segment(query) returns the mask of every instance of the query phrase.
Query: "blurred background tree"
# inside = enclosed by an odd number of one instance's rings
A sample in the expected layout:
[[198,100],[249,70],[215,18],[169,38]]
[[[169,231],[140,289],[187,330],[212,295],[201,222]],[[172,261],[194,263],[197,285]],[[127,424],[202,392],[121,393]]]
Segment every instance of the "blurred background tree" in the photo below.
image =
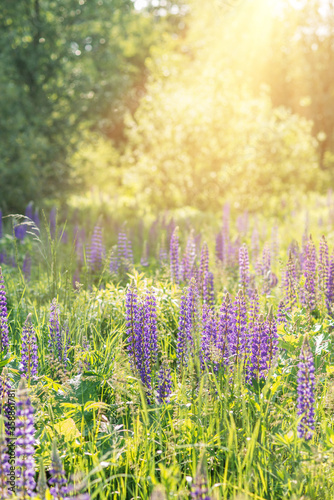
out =
[[173,31],[175,27],[172,22],[148,12],[136,10],[131,0],[18,0],[0,3],[0,90],[1,94],[0,115],[0,193],[1,207],[6,211],[22,210],[28,202],[65,197],[84,180],[73,173],[71,158],[83,137],[87,143],[94,133],[103,134],[119,148],[123,140],[123,117],[126,110],[133,111],[144,92],[146,76],[145,60],[152,46],[158,44],[165,30]]
[[153,208],[173,208],[188,205],[205,210],[215,210],[229,197],[242,208],[272,210],[299,192],[326,189],[334,174],[334,71],[333,58],[334,8],[332,0],[212,0],[204,3],[197,0],[18,0],[0,5],[0,134],[0,205],[6,211],[19,211],[30,201],[63,199],[76,190],[83,193],[91,186]]

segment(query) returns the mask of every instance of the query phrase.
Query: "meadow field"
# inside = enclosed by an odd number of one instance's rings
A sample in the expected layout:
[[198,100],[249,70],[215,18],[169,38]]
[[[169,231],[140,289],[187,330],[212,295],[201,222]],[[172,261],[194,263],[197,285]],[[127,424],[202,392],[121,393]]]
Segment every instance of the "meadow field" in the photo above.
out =
[[[333,353],[334,256],[333,251],[334,197],[320,197],[310,213],[299,209],[280,221],[244,213],[236,216],[227,203],[217,218],[175,220],[167,213],[149,223],[141,220],[129,227],[108,216],[82,225],[78,211],[61,215],[53,209],[47,218],[27,207],[26,216],[4,217],[0,235],[1,281],[1,453],[0,498],[52,498],[131,499],[135,498],[252,499],[332,499],[334,494]],[[16,497],[12,495],[8,478],[8,464],[12,450],[22,458],[16,468]]]

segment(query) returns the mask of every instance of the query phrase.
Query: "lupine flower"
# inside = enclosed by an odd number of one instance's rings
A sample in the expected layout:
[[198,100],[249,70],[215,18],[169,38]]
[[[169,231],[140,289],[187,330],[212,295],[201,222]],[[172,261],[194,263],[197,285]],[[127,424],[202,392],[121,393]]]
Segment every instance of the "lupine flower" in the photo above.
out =
[[218,334],[218,330],[217,319],[215,313],[205,304],[203,304],[202,324],[201,347],[201,360],[202,370],[204,367],[204,363],[212,363],[215,370],[222,364],[222,354],[220,348],[220,344]]
[[160,368],[159,374],[158,397],[158,401],[160,404],[163,403],[168,403],[169,401],[169,397],[172,391],[172,389],[171,372],[166,360],[163,360],[163,361]]
[[34,447],[35,443],[34,410],[31,404],[24,377],[20,382],[18,393],[18,400],[16,404],[16,409],[15,436],[17,437],[15,454],[16,460],[16,492],[22,495],[22,498],[30,498],[34,496],[35,482],[34,478],[35,472]]
[[325,293],[326,303],[327,309],[330,314],[332,311],[332,306],[334,298],[334,255],[331,255],[329,262],[329,266],[327,274]]
[[236,363],[241,356],[243,356],[247,351],[247,310],[246,306],[245,297],[240,289],[233,303],[233,329],[230,333],[230,336],[228,340],[229,345],[230,353],[235,359]]
[[137,295],[137,291],[133,285],[128,288],[126,294],[126,326],[128,345],[128,351],[131,363],[133,368],[137,365],[136,358],[136,339],[135,322],[137,314],[138,302]]
[[286,311],[285,304],[283,300],[282,299],[279,303],[277,313],[277,323],[280,324],[286,324],[287,320],[286,319]]
[[149,394],[151,387],[151,362],[150,339],[149,337],[146,337],[148,330],[145,326],[145,305],[141,303],[138,305],[137,312],[135,320],[135,351],[136,367],[140,375],[141,380],[144,386],[147,389]]
[[328,274],[330,269],[329,266],[329,258],[328,245],[324,236],[321,237],[319,248],[319,260],[318,271],[319,287],[322,292],[325,292],[326,288],[326,284],[328,281]]
[[188,237],[185,253],[182,260],[182,269],[181,273],[183,281],[187,282],[191,279],[193,275],[193,271],[196,257],[196,247],[195,242],[193,237],[193,233]]
[[57,500],[66,499],[69,491],[66,478],[64,469],[56,446],[56,442],[54,440],[52,448],[51,461],[50,475],[49,484],[51,485],[50,492],[53,499]]
[[11,412],[10,407],[8,404],[8,397],[11,390],[11,385],[9,380],[7,368],[4,369],[0,378],[0,415],[3,415],[5,418],[5,428],[7,445],[11,440],[12,433],[11,430]]
[[313,355],[307,340],[305,339],[301,349],[298,376],[298,402],[297,406],[298,410],[298,416],[302,417],[298,425],[298,436],[307,440],[311,439],[315,426],[315,421],[314,417],[315,413],[314,407],[315,401],[314,395],[315,381],[315,377],[314,372],[315,372]]
[[275,356],[277,352],[278,346],[278,342],[277,323],[273,311],[272,306],[270,308],[268,316],[266,320],[266,324],[268,340],[268,369],[270,368],[272,361]]
[[247,246],[244,244],[239,250],[239,283],[245,294],[246,292],[247,294],[249,287],[250,280],[249,265],[249,258]]
[[157,323],[156,298],[152,292],[147,292],[145,299],[144,305],[145,309],[145,327],[144,325],[145,342],[148,344],[150,353],[150,363],[152,368],[156,361],[158,348],[157,333]]
[[222,232],[220,232],[216,235],[216,239],[215,252],[217,261],[223,262],[224,260],[224,241]]
[[229,348],[228,341],[234,333],[233,312],[229,294],[227,293],[225,296],[220,309],[220,313],[218,326],[218,330],[217,347],[221,354],[222,362],[227,365],[229,354]]
[[52,302],[50,307],[49,330],[49,344],[48,342],[49,349],[57,358],[58,356],[59,361],[62,361],[62,356],[63,350],[61,334],[60,330],[59,317],[59,306],[55,297]]
[[9,498],[9,490],[8,492],[9,480],[10,467],[9,460],[9,455],[7,452],[7,447],[4,420],[0,413],[0,498],[5,499]]
[[209,270],[209,252],[208,247],[206,243],[205,242],[202,246],[201,250],[200,261],[198,279],[198,286],[203,302],[205,299],[205,293],[204,289],[205,283],[205,276],[208,274]]
[[177,340],[177,356],[179,365],[182,366],[188,358],[190,351],[194,344],[193,331],[196,321],[197,307],[198,293],[195,280],[196,279],[192,278],[190,284],[183,294],[181,298],[179,318],[179,324]]
[[178,228],[175,228],[172,234],[170,242],[170,265],[171,279],[174,283],[178,284],[180,279],[179,272],[179,247],[178,232]]
[[305,282],[303,298],[303,303],[311,310],[315,309],[316,305],[316,270],[317,272],[316,263],[316,249],[311,237],[310,237],[307,244],[305,248],[304,263],[304,270]]
[[287,310],[291,310],[297,301],[297,278],[295,265],[292,257],[292,253],[289,251],[289,259],[286,267],[284,279],[285,299],[285,306]]
[[22,376],[28,378],[37,376],[38,366],[38,354],[37,341],[35,331],[31,321],[31,314],[29,314],[24,324],[22,332],[22,339],[21,358],[20,371]]
[[1,350],[7,350],[9,347],[8,320],[7,319],[7,302],[5,288],[4,280],[1,267],[0,268],[0,344]]
[[89,248],[88,255],[88,261],[90,269],[95,272],[101,269],[104,257],[105,257],[105,248],[103,244],[102,231],[101,227],[95,225],[91,240],[91,244]]

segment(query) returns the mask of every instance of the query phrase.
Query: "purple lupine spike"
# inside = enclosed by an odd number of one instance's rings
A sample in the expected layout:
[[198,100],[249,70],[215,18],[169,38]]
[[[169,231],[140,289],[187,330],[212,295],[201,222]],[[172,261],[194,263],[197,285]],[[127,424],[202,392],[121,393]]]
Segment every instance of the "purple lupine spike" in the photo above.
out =
[[157,358],[158,345],[157,332],[157,311],[156,298],[152,292],[148,292],[145,299],[145,325],[144,327],[145,343],[147,343],[150,354],[150,358],[149,361],[152,368],[155,363]]
[[171,279],[174,283],[178,284],[180,279],[179,272],[179,245],[178,232],[178,228],[176,227],[173,232],[171,237],[170,244],[170,265]]
[[243,245],[243,246],[239,248],[239,283],[244,293],[248,293],[250,280],[249,263],[249,259],[248,250],[246,244]]
[[277,313],[277,323],[278,325],[287,323],[286,314],[286,309],[285,304],[283,300],[282,299],[279,303]]
[[29,253],[26,253],[23,263],[22,269],[24,277],[26,281],[30,281],[31,273],[31,257]]
[[297,302],[297,276],[294,261],[291,254],[293,253],[289,252],[289,257],[285,272],[284,280],[285,298],[285,308],[290,311]]
[[195,263],[196,255],[196,247],[195,242],[193,237],[193,233],[192,232],[187,241],[186,250],[184,256],[182,260],[182,271],[181,273],[183,281],[186,282],[190,281],[190,280],[192,276],[193,267]]
[[220,309],[220,314],[218,326],[217,347],[221,354],[222,361],[223,365],[228,363],[229,351],[228,340],[233,334],[234,331],[233,314],[231,302],[228,292],[225,296]]
[[133,265],[133,257],[132,244],[130,239],[127,239],[127,256],[128,264],[127,268],[129,269],[130,266]]
[[307,244],[305,249],[304,264],[304,271],[305,281],[304,292],[302,298],[304,306],[308,307],[311,311],[315,309],[317,304],[316,283],[317,268],[316,261],[316,249],[311,236],[310,237]]
[[140,375],[141,380],[144,386],[148,391],[148,395],[151,388],[151,364],[150,339],[146,337],[147,331],[146,327],[145,314],[146,312],[144,304],[139,304],[137,310],[137,314],[135,320],[135,334],[136,340],[135,344],[137,368]]
[[56,226],[57,212],[56,207],[53,207],[50,212],[49,224],[50,230],[50,235],[52,239],[54,239],[56,234]]
[[250,354],[252,349],[251,347],[253,334],[254,332],[255,324],[258,320],[259,312],[260,308],[259,303],[259,295],[257,289],[256,289],[251,292],[248,314],[248,338],[247,347],[246,349],[248,354]]
[[14,228],[14,232],[15,236],[18,240],[23,241],[25,237],[26,233],[26,225],[23,223],[17,223]]
[[96,225],[93,232],[91,240],[91,244],[89,248],[88,255],[88,261],[90,269],[95,272],[101,269],[104,257],[105,257],[105,248],[103,244],[102,232],[102,228],[100,226]]
[[298,425],[298,437],[307,440],[311,439],[315,426],[315,411],[314,407],[315,403],[314,391],[315,387],[315,372],[313,355],[308,342],[306,338],[301,348],[298,375],[298,401],[297,399],[298,416],[302,417]]
[[16,417],[15,426],[16,446],[15,454],[16,478],[16,493],[23,496],[21,498],[30,498],[34,496],[35,482],[34,478],[35,474],[35,464],[34,455],[35,451],[34,447],[35,443],[34,412],[24,378],[22,378],[19,385],[18,395],[18,400],[16,403]]
[[201,352],[200,356],[202,369],[204,369],[205,363],[212,363],[215,371],[222,363],[222,354],[219,348],[220,346],[220,339],[218,331],[217,319],[215,313],[205,304],[203,304],[202,323],[201,348]]
[[182,367],[187,358],[187,327],[188,323],[187,312],[187,304],[186,293],[184,292],[181,298],[179,318],[179,323],[177,339],[177,352],[178,364]]
[[220,261],[222,264],[224,260],[224,240],[222,232],[219,232],[216,236],[215,251],[217,263],[218,262]]
[[128,287],[126,294],[126,326],[128,345],[128,353],[130,358],[130,362],[133,368],[137,367],[136,354],[136,338],[135,323],[137,315],[138,304],[137,291],[135,287],[132,285]]
[[32,220],[33,218],[33,213],[32,202],[30,202],[26,207],[25,212],[25,216],[30,219]]
[[169,402],[170,395],[172,391],[172,387],[171,372],[166,359],[164,359],[161,366],[159,373],[158,397],[158,401],[160,404]]
[[268,366],[268,330],[267,325],[262,315],[261,314],[254,324],[252,338],[252,347],[250,361],[247,368],[247,375],[246,377],[248,382],[251,382],[253,378],[257,379],[257,380],[265,378],[267,372]]
[[8,371],[6,367],[5,367],[0,378],[0,413],[5,419],[5,427],[6,441],[8,445],[11,441],[11,437],[13,437],[12,430],[12,412],[8,403],[9,394],[12,389],[10,381],[8,375]]
[[247,310],[245,298],[241,289],[239,291],[235,298],[233,305],[233,317],[234,327],[228,340],[229,344],[230,353],[234,358],[236,362],[247,353],[247,335],[246,337],[247,329]]
[[8,328],[7,309],[7,301],[6,296],[5,285],[1,267],[0,268],[0,345],[1,351],[5,350],[5,351],[9,349],[9,332]]
[[0,499],[6,499],[10,497],[9,489],[10,483],[9,477],[10,473],[10,469],[9,456],[7,446],[5,430],[4,420],[0,413]]
[[50,351],[57,357],[61,360],[62,358],[61,356],[62,352],[61,337],[59,321],[59,306],[55,297],[51,304],[50,308],[49,327],[49,331],[48,346]]
[[328,268],[327,275],[325,292],[326,304],[328,312],[331,313],[332,311],[332,306],[334,299],[334,255],[331,255]]
[[322,292],[325,292],[326,288],[326,285],[328,281],[328,274],[330,270],[329,263],[329,258],[328,245],[324,235],[323,235],[320,241],[319,250],[319,258],[318,271],[319,287]]
[[187,345],[190,350],[194,346],[194,342],[193,331],[195,327],[197,320],[197,316],[198,300],[199,300],[197,287],[196,284],[196,280],[192,277],[187,290],[186,305],[186,331]]
[[54,441],[52,446],[51,463],[49,484],[51,485],[50,490],[53,499],[58,500],[69,498],[67,495],[69,491],[64,469],[56,446],[56,442]]
[[32,316],[30,312],[24,324],[22,332],[21,363],[19,369],[22,377],[26,377],[28,378],[37,376],[38,366],[38,354],[37,341],[35,331],[31,319]]
[[201,249],[200,261],[199,270],[199,288],[202,295],[203,300],[204,299],[203,294],[203,287],[205,276],[205,274],[209,272],[209,251],[206,242],[204,242]]

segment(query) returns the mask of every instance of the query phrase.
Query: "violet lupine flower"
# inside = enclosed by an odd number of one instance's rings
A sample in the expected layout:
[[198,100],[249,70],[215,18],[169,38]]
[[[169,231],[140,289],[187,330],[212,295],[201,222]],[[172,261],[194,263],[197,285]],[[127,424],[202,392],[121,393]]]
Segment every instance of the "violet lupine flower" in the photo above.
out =
[[164,246],[162,245],[161,244],[159,251],[159,261],[161,266],[164,266],[168,260],[168,255],[166,250]]
[[200,261],[199,270],[199,285],[198,283],[200,293],[203,301],[204,299],[205,301],[204,291],[205,277],[206,275],[209,271],[209,252],[207,244],[204,242],[201,249]]
[[172,391],[172,386],[171,373],[170,369],[166,360],[163,360],[159,373],[158,397],[158,403],[168,403],[170,395]]
[[245,293],[247,293],[249,288],[250,279],[249,264],[249,259],[248,250],[246,244],[243,245],[243,246],[239,248],[239,283]]
[[247,310],[245,298],[241,289],[239,291],[235,298],[233,305],[233,321],[234,327],[230,334],[228,341],[229,345],[230,353],[234,358],[235,362],[239,362],[237,361],[246,354],[247,350]]
[[287,323],[286,314],[286,309],[285,304],[283,300],[282,299],[279,303],[277,313],[277,323],[278,325]]
[[26,281],[30,281],[31,273],[31,257],[29,253],[28,252],[25,256],[22,269],[24,277]]
[[179,323],[177,339],[177,352],[178,364],[182,367],[187,358],[188,353],[187,338],[187,327],[189,322],[187,306],[186,292],[184,292],[181,298],[179,318]]
[[48,341],[49,350],[53,353],[55,357],[59,357],[58,358],[61,363],[63,356],[63,345],[59,321],[59,306],[55,297],[52,302],[50,307],[49,330],[49,343]]
[[220,309],[220,313],[218,326],[217,347],[221,354],[222,364],[228,364],[229,350],[228,339],[230,339],[233,334],[234,329],[233,314],[232,306],[229,294],[227,293],[225,296]]
[[311,237],[311,235],[305,249],[304,266],[304,270],[305,282],[303,300],[304,305],[308,307],[312,312],[316,307],[316,302],[317,298],[316,293],[316,275],[317,271],[316,260],[316,249]]
[[187,241],[187,243],[185,252],[184,256],[182,260],[182,271],[181,273],[183,281],[186,282],[190,281],[193,271],[193,267],[195,263],[196,255],[196,247],[195,242],[193,236],[193,234],[191,234]]
[[250,355],[252,351],[252,341],[255,325],[258,320],[260,307],[259,304],[259,295],[257,289],[253,289],[250,298],[248,314],[248,327],[247,344],[246,349],[247,355]]
[[268,332],[266,323],[262,315],[255,321],[253,326],[252,337],[252,343],[251,356],[248,364],[246,377],[248,382],[251,382],[253,378],[256,378],[257,380],[265,378],[267,372],[268,366]]
[[322,292],[325,292],[326,288],[326,283],[328,282],[329,262],[329,258],[328,245],[324,236],[321,237],[319,248],[319,258],[318,271],[319,287]]
[[179,272],[179,245],[178,232],[178,228],[176,227],[173,232],[171,237],[170,244],[170,265],[171,279],[174,283],[178,284],[180,279]]
[[135,322],[137,314],[138,304],[137,291],[135,287],[132,285],[128,287],[126,294],[126,328],[128,344],[128,351],[132,367],[135,368],[137,364],[136,359],[136,339]]
[[285,272],[284,280],[285,298],[285,308],[290,311],[297,302],[297,278],[295,265],[292,257],[292,253],[289,251],[289,257]]
[[325,292],[326,304],[328,312],[331,313],[332,311],[332,306],[334,299],[334,255],[331,255],[329,262],[328,273],[327,271],[326,287]]
[[38,369],[38,354],[37,341],[35,331],[31,321],[31,314],[29,314],[24,324],[22,332],[21,364],[19,368],[22,377],[36,377]]
[[224,260],[224,240],[222,232],[220,232],[216,235],[215,252],[217,261],[223,262]]
[[157,311],[156,298],[152,292],[147,292],[145,299],[144,305],[145,309],[145,324],[144,329],[145,341],[148,345],[150,353],[150,364],[152,368],[156,361],[157,357],[158,348],[157,331]]
[[135,321],[135,351],[136,367],[139,373],[142,382],[144,386],[150,394],[151,386],[151,360],[150,343],[150,339],[146,337],[147,331],[145,323],[145,314],[146,312],[144,304],[139,304],[137,310]]
[[298,401],[297,399],[298,416],[302,417],[298,425],[298,437],[307,440],[311,439],[315,426],[315,412],[314,408],[315,402],[314,392],[315,386],[315,372],[313,355],[307,340],[306,338],[301,349],[298,376]]
[[0,499],[6,499],[10,497],[8,486],[11,486],[9,478],[10,472],[9,455],[7,452],[7,447],[4,420],[0,413]]
[[5,425],[6,441],[8,445],[11,440],[12,432],[11,428],[12,412],[8,403],[9,394],[12,389],[9,379],[8,374],[7,368],[5,367],[0,378],[0,415],[3,415],[5,418]]
[[24,377],[20,382],[17,396],[18,400],[16,404],[16,419],[15,426],[16,446],[15,455],[16,459],[15,463],[16,467],[16,493],[23,496],[20,498],[30,498],[34,496],[35,482],[34,477],[35,473],[34,446],[35,445],[34,410],[31,404]]
[[0,343],[1,351],[9,349],[9,333],[8,329],[7,310],[7,303],[5,287],[4,280],[1,267],[0,268]]
[[105,257],[105,248],[103,244],[102,231],[101,227],[96,225],[92,234],[91,243],[88,254],[88,261],[90,269],[95,272],[101,269],[104,257]]
[[69,492],[67,481],[65,475],[65,471],[62,464],[56,445],[55,440],[52,447],[51,462],[50,475],[49,484],[51,485],[50,492],[53,499],[58,500],[68,498],[67,495]]

